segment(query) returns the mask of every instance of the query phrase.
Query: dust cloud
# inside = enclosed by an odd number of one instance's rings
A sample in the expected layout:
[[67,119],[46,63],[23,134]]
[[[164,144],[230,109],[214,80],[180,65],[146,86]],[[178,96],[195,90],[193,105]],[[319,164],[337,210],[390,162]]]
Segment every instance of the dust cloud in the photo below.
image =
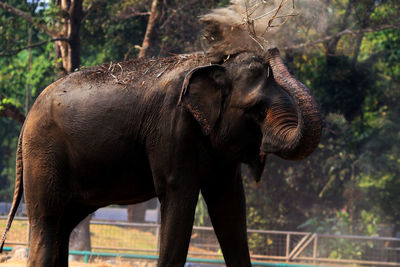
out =
[[275,47],[289,47],[297,44],[301,41],[297,36],[306,31],[313,31],[318,33],[322,33],[326,31],[328,18],[327,9],[323,2],[318,0],[231,0],[229,6],[215,9],[200,18],[205,27],[204,39],[208,45],[206,49],[208,54],[217,58],[222,56],[236,53],[244,50],[263,51]]

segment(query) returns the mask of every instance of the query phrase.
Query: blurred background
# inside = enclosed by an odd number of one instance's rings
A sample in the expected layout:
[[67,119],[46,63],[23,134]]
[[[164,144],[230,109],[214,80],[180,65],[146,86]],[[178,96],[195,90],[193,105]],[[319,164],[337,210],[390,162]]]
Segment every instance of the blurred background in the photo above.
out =
[[[246,190],[248,228],[338,234],[390,237],[400,237],[400,4],[398,0],[328,0],[314,1],[296,0],[287,2],[294,5],[295,14],[275,36],[285,62],[295,77],[309,87],[321,108],[324,124],[323,137],[317,150],[307,159],[297,162],[285,161],[273,156],[269,156],[261,183],[255,182],[244,167],[243,173]],[[198,21],[199,16],[214,8],[228,5],[230,1],[204,0],[47,0],[8,0],[0,2],[0,203],[1,213],[7,214],[14,188],[17,138],[26,114],[36,98],[45,87],[60,77],[77,69],[109,62],[116,62],[138,57],[160,57],[205,50],[202,40],[202,27]],[[157,221],[157,200],[130,207],[118,207],[114,215],[121,220],[137,222]],[[195,226],[210,226],[206,207],[200,196],[196,214]],[[98,215],[100,219],[111,219]],[[260,247],[255,238],[254,245]]]

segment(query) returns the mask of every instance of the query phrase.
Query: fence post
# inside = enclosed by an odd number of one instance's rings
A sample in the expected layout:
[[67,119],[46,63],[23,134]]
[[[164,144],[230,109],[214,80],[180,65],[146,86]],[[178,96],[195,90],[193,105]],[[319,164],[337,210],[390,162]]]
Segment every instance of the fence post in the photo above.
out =
[[87,250],[84,256],[84,263],[89,263],[89,254]]
[[160,224],[157,224],[156,233],[156,248],[157,254],[159,254],[160,242]]
[[291,235],[289,232],[286,236],[286,262],[289,262],[290,248],[290,243]]
[[27,238],[26,243],[27,241],[27,246],[29,249],[30,239],[31,232],[30,229],[30,225],[29,220],[25,220],[27,221]]
[[317,258],[318,242],[318,234],[316,234],[315,237],[313,245],[313,263],[316,264],[317,262]]

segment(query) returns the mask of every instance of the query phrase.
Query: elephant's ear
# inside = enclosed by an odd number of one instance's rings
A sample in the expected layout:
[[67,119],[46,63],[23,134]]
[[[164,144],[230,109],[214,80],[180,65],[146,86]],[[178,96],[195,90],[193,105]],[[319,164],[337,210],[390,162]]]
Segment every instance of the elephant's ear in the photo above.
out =
[[209,65],[195,68],[188,73],[185,76],[179,101],[179,105],[182,105],[190,111],[201,127],[203,134],[209,135],[214,127],[216,122],[219,118],[225,93],[229,85],[225,68],[220,65]]

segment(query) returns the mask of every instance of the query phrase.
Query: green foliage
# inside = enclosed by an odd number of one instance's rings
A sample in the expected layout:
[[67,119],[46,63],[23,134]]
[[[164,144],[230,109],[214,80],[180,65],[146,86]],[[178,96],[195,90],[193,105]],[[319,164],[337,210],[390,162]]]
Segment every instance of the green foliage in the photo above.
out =
[[42,53],[37,53],[40,51],[35,51],[32,56],[32,63],[29,70],[26,74],[26,83],[31,89],[31,94],[35,99],[45,87],[55,80],[54,65],[54,60],[53,49],[53,45],[49,43],[46,47],[45,46]]
[[[348,212],[344,211],[337,211],[333,217],[323,219],[317,218],[311,218],[299,226],[300,230],[325,234],[333,234],[335,235],[354,234],[354,220]],[[373,244],[358,243],[357,240],[341,238],[335,238],[337,239],[324,240],[319,247],[319,253],[329,258],[338,259],[362,259],[363,255],[367,253],[369,248],[372,248]],[[356,224],[359,226],[366,226],[362,229],[358,229],[357,234],[371,236],[376,236],[378,233],[378,223],[375,214],[362,210],[360,219],[363,221]]]
[[[55,79],[53,60],[53,44],[48,44],[41,47],[37,47],[31,50],[31,57],[28,50],[24,50],[12,56],[6,56],[0,57],[0,92],[2,99],[0,102],[0,109],[3,109],[5,104],[10,104],[20,109],[22,113],[25,113],[27,100],[28,95],[29,106],[42,90]],[[20,125],[8,118],[0,118],[0,201],[10,201],[14,190],[15,170],[15,154]],[[30,25],[23,20],[0,9],[0,52],[10,52],[24,46],[28,45],[29,33],[29,29]],[[8,1],[7,3],[12,5],[28,13],[34,15],[39,21],[42,17],[44,9],[44,2],[34,1],[28,3],[24,1]],[[31,43],[39,42],[49,37],[42,35],[32,27],[32,38]]]
[[[333,39],[322,46],[307,47],[307,50],[290,50],[286,52],[286,60],[298,78],[309,86],[316,97],[323,113],[325,126],[319,147],[309,158],[298,163],[286,162],[274,157],[269,158],[261,183],[257,188],[252,180],[245,180],[248,204],[249,226],[254,227],[280,229],[295,229],[299,226],[303,230],[322,232],[377,235],[379,224],[391,224],[396,228],[400,223],[397,207],[400,202],[400,176],[399,141],[400,109],[398,104],[400,99],[400,31],[396,29],[386,29],[364,33],[362,37],[358,57],[354,58],[358,36],[342,36],[332,50]],[[333,34],[348,27],[358,26],[375,27],[379,24],[390,24],[399,17],[398,3],[391,1],[380,1],[371,6],[371,2],[366,1],[353,3],[348,14],[347,22],[344,18],[348,1],[334,1],[329,4],[331,12],[327,34]],[[316,33],[310,25],[310,29],[299,29],[295,38],[314,38]]]
[[194,223],[195,226],[210,226],[211,224],[210,218],[209,218],[206,204],[201,194],[199,196],[198,202],[196,207]]
[[13,193],[13,186],[15,178],[15,155],[17,140],[17,134],[19,130],[19,127],[16,122],[8,119],[0,118],[0,182],[0,201],[11,201]]
[[83,22],[82,33],[82,65],[89,66],[111,61],[120,61],[128,57],[136,57],[139,51],[133,47],[136,45],[141,45],[146,28],[146,20],[148,16],[129,16],[128,8],[132,7],[136,11],[145,11],[148,5],[143,5],[143,1],[101,1],[96,3]]
[[[29,35],[28,34],[28,29],[31,28],[32,30],[32,38],[31,43],[38,42],[44,36],[38,33],[40,32],[30,24],[24,20],[14,15],[7,12],[0,8],[0,52],[6,52],[16,50],[17,48],[24,47],[28,44]],[[44,2],[38,0],[26,1],[10,0],[6,3],[21,10],[35,17],[39,21],[43,21],[43,14],[45,9],[43,8]]]
[[372,95],[374,92],[374,82],[377,78],[373,71],[371,70],[370,65],[362,65],[352,66],[351,59],[345,56],[330,56],[327,60],[323,60],[318,67],[318,75],[312,82],[314,88],[318,88],[316,95],[318,102],[325,104],[320,106],[325,113],[336,112],[343,114],[347,120],[351,120],[358,115],[360,115],[363,104],[366,97]]
[[379,227],[378,226],[378,221],[373,213],[363,210],[360,214],[361,223],[357,224],[357,226],[362,226],[362,228],[355,230],[353,220],[355,220],[351,216],[347,211],[336,211],[331,218],[329,217],[322,220],[320,218],[316,217],[311,218],[306,221],[298,226],[298,229],[309,232],[324,233],[339,235],[346,234],[354,234],[354,232],[363,235],[374,236],[378,234]]

